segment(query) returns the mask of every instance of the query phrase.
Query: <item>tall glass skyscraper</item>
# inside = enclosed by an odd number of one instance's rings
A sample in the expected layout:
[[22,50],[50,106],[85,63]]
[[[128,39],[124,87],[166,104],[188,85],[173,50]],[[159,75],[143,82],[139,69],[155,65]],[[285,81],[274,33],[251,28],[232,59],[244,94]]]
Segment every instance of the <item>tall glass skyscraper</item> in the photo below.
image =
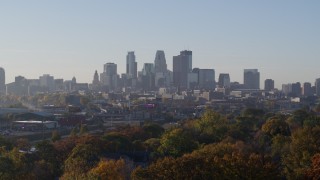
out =
[[127,74],[129,78],[137,78],[137,63],[135,57],[135,55],[133,51],[129,51],[131,52],[128,52],[126,59],[126,74]]
[[155,73],[161,72],[162,73],[166,73],[167,71],[167,66],[166,61],[165,54],[163,50],[158,50],[156,53],[155,59],[154,63]]

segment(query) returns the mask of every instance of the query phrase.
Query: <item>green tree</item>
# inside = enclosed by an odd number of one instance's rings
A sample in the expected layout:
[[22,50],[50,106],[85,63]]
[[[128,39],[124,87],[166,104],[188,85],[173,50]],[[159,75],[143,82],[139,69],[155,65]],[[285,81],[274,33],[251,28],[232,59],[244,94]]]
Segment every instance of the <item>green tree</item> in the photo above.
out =
[[284,156],[283,160],[284,172],[288,180],[289,179],[299,179],[303,178],[305,170],[310,167],[311,163],[311,159],[316,153],[320,152],[320,126],[315,126],[317,127],[299,129],[292,134],[292,140],[290,144],[290,151]]
[[176,128],[178,129],[173,129],[169,131],[165,132],[165,134],[161,137],[160,141],[160,145],[158,149],[158,150],[162,155],[167,156],[167,155],[175,157],[181,156],[185,153],[189,153],[198,148],[198,142],[197,142],[192,138],[191,134],[189,134],[182,129],[180,128]]
[[51,139],[53,142],[57,141],[61,139],[61,137],[58,131],[57,130],[53,130],[55,131],[52,131],[52,135]]
[[98,149],[94,146],[90,144],[79,144],[74,148],[69,156],[66,160],[64,164],[64,173],[63,178],[66,179],[72,177],[75,179],[83,177],[85,177],[86,173],[91,169],[96,166],[99,160],[99,156],[98,156],[100,153]]
[[273,137],[279,134],[285,136],[290,136],[291,133],[290,130],[289,124],[287,123],[283,120],[276,117],[274,117],[272,118],[267,120],[267,121],[262,127],[262,131],[267,134]]

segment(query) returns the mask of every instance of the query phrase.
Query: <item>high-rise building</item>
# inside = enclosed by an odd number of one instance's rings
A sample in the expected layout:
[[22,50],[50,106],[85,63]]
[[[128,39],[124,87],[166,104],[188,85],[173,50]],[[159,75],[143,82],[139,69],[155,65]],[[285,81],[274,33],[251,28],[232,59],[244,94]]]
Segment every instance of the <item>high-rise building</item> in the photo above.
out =
[[154,70],[155,72],[154,65],[155,64],[149,63],[145,63],[142,70],[141,74],[142,74],[141,80],[142,82],[142,86],[144,90],[152,90],[154,88],[155,82],[155,75]]
[[175,86],[180,88],[182,89],[186,89],[188,86],[188,73],[192,71],[192,51],[188,51],[187,50],[179,52],[181,53],[177,56],[173,56],[173,82]]
[[260,89],[260,74],[257,69],[244,69],[244,87],[247,89]]
[[40,82],[40,86],[43,87],[47,88],[49,92],[50,91],[53,91],[55,87],[54,81],[54,77],[49,75],[50,74],[44,74],[44,75],[39,77]]
[[264,83],[264,90],[266,91],[270,91],[274,89],[274,80],[270,79],[266,79]]
[[104,69],[103,73],[100,74],[100,81],[102,85],[106,86],[111,90],[113,90],[117,88],[118,82],[117,65],[118,64],[112,63],[107,63],[105,64],[104,65]]
[[163,50],[158,50],[156,53],[154,64],[155,73],[160,73],[158,72],[166,73],[167,71],[167,66],[166,61],[165,54]]
[[317,78],[315,82],[316,94],[318,96],[320,96],[320,78],[319,78],[318,79]]
[[94,74],[93,80],[92,83],[94,85],[98,85],[100,81],[99,80],[99,76],[97,70],[96,70]]
[[313,94],[312,90],[312,86],[311,83],[307,82],[306,81],[303,85],[302,94],[305,96],[312,96]]
[[230,77],[228,73],[221,73],[219,76],[218,84],[220,88],[229,88],[230,86]]
[[126,72],[128,77],[131,78],[137,78],[137,63],[135,57],[135,55],[133,51],[129,51],[131,52],[128,52],[126,59]]
[[5,77],[5,71],[1,66],[0,69],[0,95],[5,95],[6,93]]
[[210,90],[215,89],[215,70],[213,69],[199,69],[198,78],[198,80],[199,88],[204,89]]
[[291,89],[292,89],[291,96],[296,97],[300,97],[301,95],[302,89],[301,91],[301,86],[300,82],[295,82],[297,83],[292,83],[291,86],[292,86]]
[[287,96],[291,94],[292,90],[292,84],[282,84],[282,92],[285,93],[283,94]]

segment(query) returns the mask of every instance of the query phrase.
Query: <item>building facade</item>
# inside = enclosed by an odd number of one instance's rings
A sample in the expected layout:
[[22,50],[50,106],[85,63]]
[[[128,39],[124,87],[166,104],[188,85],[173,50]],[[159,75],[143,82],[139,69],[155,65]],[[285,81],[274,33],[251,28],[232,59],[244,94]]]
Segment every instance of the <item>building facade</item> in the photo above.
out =
[[4,68],[0,67],[0,95],[5,95],[6,94],[6,90],[5,77],[5,72]]
[[260,89],[260,74],[257,69],[244,69],[244,88],[249,89]]
[[274,89],[274,80],[270,79],[266,79],[264,83],[264,90],[266,91],[270,91]]
[[173,56],[173,82],[174,86],[178,87],[182,89],[186,89],[188,86],[188,73],[192,71],[192,51],[188,51],[187,50],[179,52],[181,54],[177,56]]
[[221,88],[229,88],[230,86],[230,75],[227,73],[222,73],[219,75],[218,86]]
[[128,53],[126,57],[126,73],[128,78],[137,78],[137,64],[135,55],[133,51],[132,51],[128,52]]

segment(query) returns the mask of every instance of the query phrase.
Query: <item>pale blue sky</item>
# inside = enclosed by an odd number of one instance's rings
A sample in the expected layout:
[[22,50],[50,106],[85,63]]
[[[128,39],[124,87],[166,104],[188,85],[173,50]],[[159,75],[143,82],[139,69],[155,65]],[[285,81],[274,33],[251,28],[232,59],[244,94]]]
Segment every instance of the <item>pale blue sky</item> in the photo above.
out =
[[159,1],[145,0],[118,0],[114,1],[100,0],[17,0],[8,1],[0,0],[0,66],[6,69],[7,83],[14,81],[15,76],[22,75],[28,78],[36,78],[45,73],[51,74],[56,78],[71,79],[74,75],[79,82],[92,82],[94,70],[102,71],[103,64],[110,62],[118,63],[118,73],[125,73],[125,59],[127,51],[135,51],[139,71],[145,62],[153,62],[156,50],[165,50],[168,68],[172,70],[172,56],[179,54],[180,50],[189,49],[193,51],[193,67],[212,68],[216,69],[216,79],[220,73],[230,73],[232,81],[243,82],[243,68],[258,68],[261,75],[261,85],[266,78],[273,78],[278,88],[282,83],[301,82],[308,81],[314,83],[315,79],[320,77],[320,0],[314,0],[270,0],[266,1],[254,0],[222,0],[218,1],[208,0],[163,0]]

